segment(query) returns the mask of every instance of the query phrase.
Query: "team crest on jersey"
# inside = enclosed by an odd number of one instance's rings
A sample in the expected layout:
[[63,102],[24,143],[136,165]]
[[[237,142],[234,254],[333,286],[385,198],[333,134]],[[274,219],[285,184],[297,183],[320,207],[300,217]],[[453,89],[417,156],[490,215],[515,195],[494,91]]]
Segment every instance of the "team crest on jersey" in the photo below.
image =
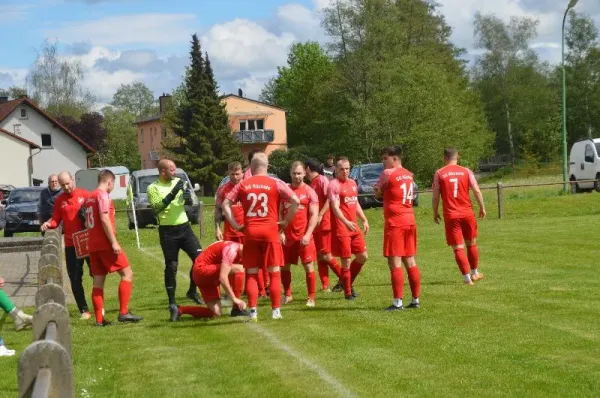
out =
[[78,203],[80,203],[80,204],[84,202],[84,198],[83,197],[79,197],[81,198],[78,198]]

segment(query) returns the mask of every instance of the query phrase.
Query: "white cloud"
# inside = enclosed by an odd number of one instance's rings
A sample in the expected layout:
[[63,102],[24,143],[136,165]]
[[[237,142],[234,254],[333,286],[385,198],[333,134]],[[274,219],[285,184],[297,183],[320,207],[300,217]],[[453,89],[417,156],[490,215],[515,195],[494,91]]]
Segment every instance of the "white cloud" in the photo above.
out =
[[25,18],[29,14],[29,10],[35,7],[29,4],[24,4],[12,3],[8,4],[0,5],[0,15],[2,15],[2,20],[4,24],[21,20]]
[[175,43],[180,43],[187,40],[194,24],[198,21],[196,16],[192,14],[155,14],[150,13],[144,14],[112,16],[95,20],[79,22],[49,31],[48,34],[53,37],[57,37],[61,42],[70,43],[76,41],[88,41],[97,46],[106,46],[140,44],[150,44],[154,46],[168,45]]

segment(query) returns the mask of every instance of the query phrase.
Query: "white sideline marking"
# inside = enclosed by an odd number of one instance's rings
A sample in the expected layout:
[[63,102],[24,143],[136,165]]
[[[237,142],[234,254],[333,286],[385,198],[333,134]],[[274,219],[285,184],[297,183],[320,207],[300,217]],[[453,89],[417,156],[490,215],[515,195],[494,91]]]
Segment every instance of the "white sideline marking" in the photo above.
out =
[[[313,371],[326,383],[343,397],[351,398],[356,396],[325,370],[309,360],[301,354],[297,352],[287,345],[282,342],[273,334],[259,325],[252,323],[248,323],[249,326],[257,332],[261,334],[277,348],[283,351],[295,359],[303,365]],[[160,253],[152,253],[142,248],[138,249],[146,255],[156,260],[156,256]],[[183,273],[178,272],[178,275],[185,279],[187,281],[189,281],[189,276]]]
[[326,383],[343,397],[356,397],[353,393],[345,387],[336,379],[325,370],[301,354],[279,340],[274,334],[257,324],[253,323],[248,323],[249,327],[253,329],[262,335],[274,345],[277,348],[283,351],[295,359],[303,365],[313,371]]

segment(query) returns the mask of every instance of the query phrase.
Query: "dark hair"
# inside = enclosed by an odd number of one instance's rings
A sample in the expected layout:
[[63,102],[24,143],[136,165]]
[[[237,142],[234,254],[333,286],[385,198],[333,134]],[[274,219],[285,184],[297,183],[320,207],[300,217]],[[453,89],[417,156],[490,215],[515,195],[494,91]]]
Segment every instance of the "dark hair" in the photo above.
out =
[[114,180],[116,179],[115,174],[111,171],[107,169],[103,169],[105,170],[101,170],[98,175],[98,183],[101,183],[106,181],[110,179],[110,180]]
[[324,167],[322,163],[321,163],[317,160],[313,158],[309,158],[311,159],[307,159],[304,163],[305,167],[320,174],[324,174]]
[[252,160],[252,159],[256,153],[263,152],[262,150],[258,149],[252,149],[248,154],[248,160],[249,164]]
[[455,158],[458,153],[457,149],[453,147],[449,147],[444,149],[444,158],[447,159],[451,159]]
[[345,156],[339,156],[337,159],[336,164],[340,161],[348,161],[349,163],[349,159]]
[[233,161],[228,164],[228,171],[233,171],[238,169],[242,169],[242,167],[241,163],[237,161]]
[[333,154],[329,154],[327,157],[327,159],[334,159],[335,158]]
[[381,153],[382,156],[386,155],[389,156],[395,156],[399,158],[402,158],[403,154],[403,149],[401,145],[395,145],[393,146],[387,147],[382,150]]

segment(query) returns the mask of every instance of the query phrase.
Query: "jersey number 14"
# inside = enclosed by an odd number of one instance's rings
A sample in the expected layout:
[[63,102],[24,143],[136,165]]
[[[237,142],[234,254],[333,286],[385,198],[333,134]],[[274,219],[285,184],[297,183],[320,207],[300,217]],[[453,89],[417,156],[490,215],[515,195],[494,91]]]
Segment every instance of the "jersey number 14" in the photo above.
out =
[[403,204],[412,204],[413,198],[414,200],[413,191],[413,184],[410,182],[404,182],[400,187],[403,193],[402,205]]

